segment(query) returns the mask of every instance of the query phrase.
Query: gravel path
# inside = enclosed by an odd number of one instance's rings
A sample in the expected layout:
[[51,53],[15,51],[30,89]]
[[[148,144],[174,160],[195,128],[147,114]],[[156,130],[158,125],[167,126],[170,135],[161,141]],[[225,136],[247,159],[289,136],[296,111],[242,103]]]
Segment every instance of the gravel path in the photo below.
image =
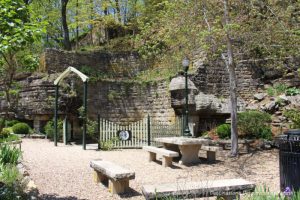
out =
[[[255,182],[259,185],[267,184],[271,191],[279,192],[279,179],[278,154],[277,150],[263,151],[258,151],[254,153],[240,156],[238,159],[229,159],[223,160],[224,156],[218,158],[220,161],[214,164],[210,164],[203,160],[201,164],[189,167],[183,166],[177,164],[172,168],[165,168],[156,162],[147,163],[147,153],[142,150],[138,149],[107,151],[88,150],[84,151],[80,145],[71,145],[65,146],[59,143],[58,147],[54,147],[54,143],[47,140],[37,139],[23,139],[22,149],[23,151],[24,164],[28,169],[30,176],[38,187],[41,199],[64,199],[68,200],[87,199],[91,200],[122,199],[144,199],[141,193],[141,186],[145,184],[161,183],[184,182],[191,180],[195,181],[200,180],[206,180],[230,178],[244,178]],[[134,171],[137,174],[135,180],[130,181],[131,192],[129,194],[120,196],[110,194],[105,186],[93,182],[92,171],[89,166],[89,162],[94,159],[102,159],[111,161]]]

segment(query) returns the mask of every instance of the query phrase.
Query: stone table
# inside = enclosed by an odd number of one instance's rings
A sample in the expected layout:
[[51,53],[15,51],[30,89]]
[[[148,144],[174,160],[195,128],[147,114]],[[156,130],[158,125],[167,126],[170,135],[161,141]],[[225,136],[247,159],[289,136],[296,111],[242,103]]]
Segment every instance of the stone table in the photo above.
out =
[[211,143],[211,140],[207,139],[200,138],[180,137],[163,137],[159,138],[155,138],[154,141],[162,143],[165,149],[171,150],[179,152],[182,156],[180,161],[178,162],[181,164],[188,164],[199,163],[199,159],[198,154],[202,144],[203,144],[207,145]]

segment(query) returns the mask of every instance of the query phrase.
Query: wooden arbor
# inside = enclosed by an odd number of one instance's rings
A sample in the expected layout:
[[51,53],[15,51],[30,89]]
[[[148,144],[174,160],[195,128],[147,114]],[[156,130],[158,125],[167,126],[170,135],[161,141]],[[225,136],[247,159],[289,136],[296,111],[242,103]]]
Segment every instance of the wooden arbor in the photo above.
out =
[[69,67],[54,81],[55,89],[55,104],[54,123],[55,130],[54,139],[54,143],[56,147],[57,145],[57,139],[58,125],[57,127],[58,119],[58,99],[59,87],[59,83],[72,72],[78,75],[81,79],[84,85],[83,90],[84,91],[83,104],[84,111],[83,112],[83,134],[82,143],[84,151],[86,148],[86,129],[87,107],[87,87],[88,77],[84,74],[78,70],[73,67]]

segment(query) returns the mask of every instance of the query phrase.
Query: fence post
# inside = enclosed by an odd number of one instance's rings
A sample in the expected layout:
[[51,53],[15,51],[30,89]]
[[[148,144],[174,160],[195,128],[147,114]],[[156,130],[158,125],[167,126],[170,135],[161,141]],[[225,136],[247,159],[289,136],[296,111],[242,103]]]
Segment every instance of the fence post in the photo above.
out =
[[98,143],[98,149],[100,149],[101,148],[100,143],[101,138],[100,131],[100,114],[98,114],[97,117],[97,131],[99,135],[97,136],[99,136]]
[[148,146],[152,145],[151,144],[151,136],[150,133],[151,135],[150,130],[151,132],[150,127],[150,116],[148,113],[147,122],[147,128],[148,142]]

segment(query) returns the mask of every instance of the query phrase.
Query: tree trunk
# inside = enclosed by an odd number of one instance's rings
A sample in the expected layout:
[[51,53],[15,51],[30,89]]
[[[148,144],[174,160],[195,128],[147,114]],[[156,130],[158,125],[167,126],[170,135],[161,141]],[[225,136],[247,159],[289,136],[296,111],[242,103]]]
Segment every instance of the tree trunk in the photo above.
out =
[[67,6],[69,0],[61,0],[61,14],[62,20],[63,32],[64,36],[63,34],[64,42],[63,41],[64,46],[64,49],[67,50],[71,50],[71,45],[69,37],[69,31],[67,22],[67,18],[66,14]]
[[[238,141],[237,120],[237,80],[235,71],[236,65],[234,60],[234,56],[230,34],[229,30],[227,28],[226,33],[227,51],[227,55],[226,57],[223,53],[222,57],[224,60],[229,73],[230,85],[230,90],[231,110],[231,156],[237,156],[238,154]],[[224,11],[225,25],[231,24],[230,23],[230,21],[228,9],[228,0],[223,0],[224,6]]]
[[119,22],[121,23],[121,12],[119,0],[115,0],[116,4],[117,17]]
[[79,10],[78,12],[79,8],[79,4],[78,0],[76,0],[76,51],[78,49],[78,45],[79,35],[79,29],[78,20]]

